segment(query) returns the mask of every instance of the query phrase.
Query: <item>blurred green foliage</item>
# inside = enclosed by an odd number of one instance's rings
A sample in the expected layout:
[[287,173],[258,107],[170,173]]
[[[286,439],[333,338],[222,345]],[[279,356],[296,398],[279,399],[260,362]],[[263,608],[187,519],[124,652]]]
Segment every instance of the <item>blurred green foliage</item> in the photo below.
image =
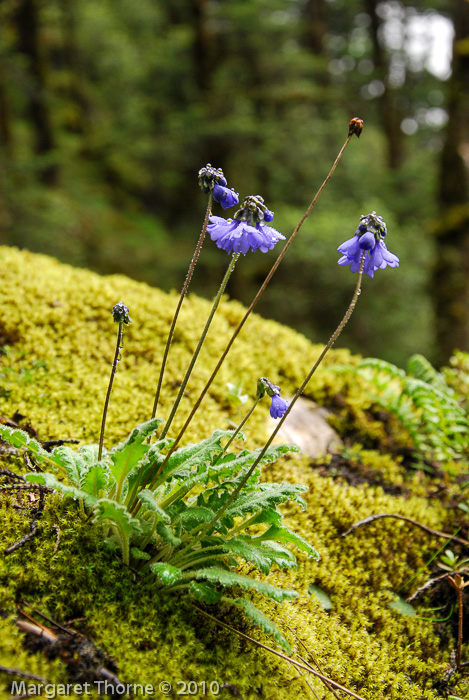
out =
[[[401,81],[384,81],[371,31],[372,17],[364,10],[371,5],[348,0],[239,0],[235,2],[179,0],[114,0],[110,4],[89,0],[4,0],[0,8],[0,242],[54,255],[60,260],[106,273],[120,272],[164,289],[180,288],[202,221],[206,201],[196,184],[197,170],[207,162],[224,169],[228,182],[240,195],[261,194],[275,214],[274,226],[288,236],[328,171],[347,134],[348,120],[355,115],[366,120],[362,138],[352,141],[334,177],[258,306],[259,313],[294,326],[316,342],[325,342],[347,306],[355,280],[348,270],[337,267],[337,245],[354,234],[360,215],[375,210],[387,221],[389,248],[401,258],[401,269],[382,271],[366,282],[356,313],[340,342],[365,355],[374,355],[402,365],[414,351],[434,358],[434,320],[428,289],[434,251],[430,230],[436,207],[434,194],[444,121],[444,83],[400,50],[383,44],[388,67],[403,64]],[[227,291],[232,296],[249,303],[276,255],[256,253],[243,260]],[[206,243],[191,289],[208,297],[217,288],[227,261],[224,253]],[[380,98],[384,89],[391,99],[401,158],[400,166],[392,165],[390,130],[383,125]],[[423,16],[427,2],[379,4],[382,32],[389,8],[401,9],[405,18]],[[415,120],[416,132],[408,136],[399,128],[404,118]],[[440,121],[428,117],[440,108]]]

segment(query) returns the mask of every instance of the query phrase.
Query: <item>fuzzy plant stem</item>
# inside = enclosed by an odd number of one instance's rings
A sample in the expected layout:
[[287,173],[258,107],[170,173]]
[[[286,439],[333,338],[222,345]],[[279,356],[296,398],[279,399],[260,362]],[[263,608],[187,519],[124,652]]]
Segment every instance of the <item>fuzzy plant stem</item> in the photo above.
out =
[[240,253],[235,253],[232,258],[226,272],[219,289],[213,301],[212,307],[192,358],[190,362],[168,419],[164,429],[161,434],[161,440],[167,435],[185,390],[187,384],[208,332],[215,313],[217,309],[229,279],[239,258]]
[[119,360],[120,351],[122,347],[123,329],[124,321],[119,321],[116,348],[114,358],[112,365],[110,378],[108,388],[104,405],[103,412],[100,435],[98,455],[98,461],[100,461],[102,456],[103,448],[105,427],[108,408],[113,384],[114,378],[116,373]]
[[287,409],[256,459],[244,478],[233,492],[230,497],[224,505],[216,514],[211,521],[203,526],[197,537],[193,539],[189,545],[178,553],[171,564],[180,559],[186,550],[202,539],[205,534],[223,515],[229,507],[235,500],[261,461],[289,414],[297,400],[304,390],[327,353],[339,336],[349,319],[354,309],[359,295],[360,295],[366,251],[363,251],[361,258],[357,281],[354,293],[348,308],[342,320],[336,329],[301,385],[295,393]]
[[163,356],[157,388],[151,418],[155,418],[162,386],[163,378],[169,353],[170,348],[179,314],[190,283],[192,278],[193,272],[199,256],[205,236],[208,223],[211,212],[212,200],[212,193],[210,192],[204,220],[202,228],[185,280],[170,328]]
[[213,464],[214,467],[227,451],[230,446],[234,440],[240,432],[254,411],[260,399],[261,398],[257,398],[249,411],[235,430],[225,446],[222,451]]
[[274,263],[271,269],[233,334],[203,390],[194,405],[180,432],[177,436],[161,468],[162,469],[178,446],[183,436],[209,389],[233,344],[235,340],[241,331],[249,316],[259,300],[295,238],[304,222],[310,214],[317,202],[322,192],[332,176],[353,134],[350,132],[337,156],[329,172],[306,211]]
[[224,361],[234,342],[241,331],[249,316],[259,300],[284,257],[303,224],[315,206],[322,192],[332,176],[348,144],[352,137],[353,133],[349,133],[347,138],[339,152],[329,172],[300,221],[297,225],[289,239],[280,253],[260,288],[234,332],[231,338],[200,395],[196,401],[187,419],[168,453],[164,462],[159,469],[159,474],[163,469],[167,462],[178,446],[184,434],[201,404]]

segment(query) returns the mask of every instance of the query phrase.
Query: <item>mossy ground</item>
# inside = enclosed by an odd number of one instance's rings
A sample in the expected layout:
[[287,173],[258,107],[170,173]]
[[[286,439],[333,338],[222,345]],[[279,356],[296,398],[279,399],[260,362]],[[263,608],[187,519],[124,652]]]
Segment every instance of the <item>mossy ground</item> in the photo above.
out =
[[[398,591],[440,547],[442,542],[397,520],[383,520],[342,539],[340,535],[355,521],[376,513],[401,513],[436,529],[454,531],[454,511],[446,509],[439,482],[415,471],[411,476],[391,450],[408,439],[398,426],[381,422],[367,398],[350,378],[333,370],[333,366],[358,362],[347,350],[333,350],[308,387],[308,395],[336,407],[336,424],[350,444],[349,469],[361,468],[380,477],[358,485],[346,483],[329,459],[312,461],[303,457],[288,457],[270,468],[265,479],[288,480],[309,486],[307,511],[291,506],[287,511],[289,525],[312,542],[321,554],[321,562],[311,562],[300,554],[298,571],[271,573],[270,582],[299,591],[299,600],[279,606],[256,597],[256,603],[277,622],[297,654],[318,662],[323,673],[369,700],[385,698],[411,700],[446,697],[437,682],[444,676],[455,641],[450,628],[417,618],[404,617],[389,607],[392,591]],[[24,601],[62,624],[71,620],[116,662],[121,681],[154,685],[157,698],[159,682],[172,681],[176,698],[177,681],[220,682],[220,698],[313,698],[311,689],[288,662],[266,653],[203,617],[186,600],[158,595],[102,547],[96,528],[80,524],[75,504],[50,495],[36,539],[0,560],[0,665],[37,674],[51,683],[67,683],[69,670],[62,659],[47,660],[42,653],[29,654],[22,646],[23,633],[15,626],[16,605]],[[119,299],[129,306],[133,324],[128,328],[109,410],[105,442],[109,445],[122,439],[134,425],[149,418],[162,350],[177,298],[120,276],[105,277],[69,267],[45,257],[2,247],[0,254],[2,282],[0,289],[0,414],[9,419],[17,412],[35,428],[41,440],[71,438],[96,443],[116,336],[110,310]],[[247,323],[187,433],[187,442],[206,436],[216,427],[226,428],[240,417],[227,401],[226,383],[244,379],[244,391],[253,396],[259,375],[281,384],[283,396],[292,393],[322,349],[285,327],[254,316]],[[207,301],[189,296],[184,305],[169,362],[159,414],[166,416],[209,309]],[[174,424],[174,433],[179,429],[244,311],[237,302],[224,302],[217,314]],[[0,551],[29,531],[29,512],[12,507],[25,499],[5,491],[1,493]],[[213,607],[212,615],[272,646],[272,642],[227,608]],[[251,447],[264,441],[268,401],[252,416],[247,433]],[[313,583],[329,595],[333,608],[326,613],[308,590]],[[319,698],[333,697],[312,675],[307,678]],[[12,677],[1,675],[3,697],[8,697]],[[17,471],[22,465],[3,456],[2,464]],[[456,695],[469,698],[469,688],[460,683]],[[422,571],[412,585],[416,587],[428,578]],[[56,552],[55,525],[60,529],[60,542]]]

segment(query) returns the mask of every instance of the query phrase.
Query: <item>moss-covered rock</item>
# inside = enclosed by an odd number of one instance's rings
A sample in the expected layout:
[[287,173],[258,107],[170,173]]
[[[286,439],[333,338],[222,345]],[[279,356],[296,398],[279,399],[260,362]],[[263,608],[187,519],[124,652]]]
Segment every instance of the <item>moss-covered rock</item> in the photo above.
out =
[[[264,476],[270,480],[289,480],[309,486],[306,512],[293,505],[286,510],[288,524],[314,544],[322,556],[318,564],[300,554],[298,571],[273,571],[268,578],[272,584],[298,590],[299,600],[279,606],[256,597],[256,604],[277,622],[293,648],[295,657],[319,664],[321,672],[369,700],[385,698],[412,700],[444,697],[435,685],[443,676],[456,640],[427,620],[403,616],[388,606],[393,596],[434,554],[442,542],[397,520],[386,520],[339,538],[353,522],[379,512],[404,514],[438,530],[452,529],[451,514],[439,498],[428,499],[431,484],[420,471],[410,478],[399,458],[389,452],[393,445],[406,445],[406,432],[390,420],[385,425],[350,375],[334,371],[334,366],[356,364],[360,359],[341,349],[332,351],[308,387],[307,395],[336,409],[336,425],[349,443],[349,466],[360,465],[369,473],[379,474],[382,481],[353,485],[335,473],[327,459],[313,462],[305,457],[289,457],[273,465]],[[158,594],[103,547],[97,529],[79,522],[75,504],[52,494],[49,498],[36,538],[0,560],[0,665],[38,675],[51,683],[68,683],[71,666],[62,658],[48,659],[43,652],[30,653],[23,647],[24,635],[16,626],[17,606],[26,604],[59,622],[74,625],[114,659],[122,682],[155,686],[155,697],[165,697],[157,688],[164,680],[174,684],[169,698],[184,688],[178,681],[203,683],[220,683],[220,697],[269,698],[315,697],[330,697],[330,693],[313,675],[301,674],[287,661],[257,647],[205,617],[186,600]],[[150,418],[161,355],[177,298],[121,276],[104,277],[63,265],[47,257],[0,248],[0,416],[30,424],[41,440],[73,438],[96,443],[115,343],[111,309],[119,299],[129,306],[133,324],[125,331],[125,342],[109,408],[105,442],[109,445],[124,438],[135,425]],[[227,400],[227,383],[244,379],[244,391],[254,398],[258,376],[268,376],[288,396],[300,382],[322,349],[298,334],[278,324],[253,316],[247,323],[186,434],[187,442],[208,436],[215,427],[226,428],[239,417]],[[210,308],[206,301],[190,296],[184,304],[165,378],[159,414],[166,416]],[[181,426],[245,309],[237,302],[224,302],[217,314],[173,426],[174,434]],[[1,552],[30,530],[30,518],[26,496],[12,490],[1,491]],[[221,604],[210,611],[216,618],[272,646],[273,642]],[[266,438],[267,401],[256,411],[246,431],[251,446],[260,446]],[[333,604],[327,612],[309,591],[312,583],[325,592]],[[19,471],[22,463],[0,454],[3,466]],[[13,677],[1,676],[6,698]],[[415,587],[427,580],[424,571],[417,576]],[[364,442],[370,450],[364,451],[352,441]],[[461,684],[456,694],[463,697]]]

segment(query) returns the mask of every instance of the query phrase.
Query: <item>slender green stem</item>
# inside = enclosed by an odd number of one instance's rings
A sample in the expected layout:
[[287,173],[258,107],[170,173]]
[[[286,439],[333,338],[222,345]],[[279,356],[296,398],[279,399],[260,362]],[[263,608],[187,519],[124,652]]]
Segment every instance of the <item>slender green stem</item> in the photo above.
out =
[[218,462],[224,455],[227,451],[229,447],[240,432],[254,411],[260,399],[261,398],[256,398],[255,402],[249,411],[235,430],[225,446],[222,451],[216,459],[213,464],[214,467]]
[[[232,272],[241,253],[235,253],[232,257],[217,294],[214,299],[211,310],[192,358],[187,370],[174,404],[164,429],[160,437],[164,439],[168,431],[173,420],[191,374],[210,327],[212,321]],[[170,450],[167,456],[154,475],[147,476],[141,488],[145,487],[154,488],[158,478],[162,472],[167,463],[169,458],[174,450]],[[135,515],[139,511],[141,504],[135,500],[130,506],[131,512]]]
[[243,327],[252,311],[262,295],[304,222],[309,215],[316,204],[322,192],[329,181],[353,135],[349,134],[329,172],[303,216],[285,245],[257,293],[234,332],[231,338],[200,395],[196,401],[187,419],[175,440],[167,456],[165,461],[169,459],[178,446],[183,436],[209,389],[233,344]]
[[363,251],[361,258],[357,281],[353,296],[348,308],[341,322],[331,337],[301,385],[295,393],[285,413],[279,422],[256,459],[242,480],[221,509],[219,510],[210,522],[206,524],[198,534],[185,549],[178,553],[177,557],[180,558],[184,551],[201,540],[205,533],[219,520],[234,501],[261,461],[292,409],[297,400],[304,390],[323,359],[342,331],[354,310],[359,295],[360,295],[366,251]]
[[205,236],[208,223],[211,212],[212,200],[212,193],[210,192],[204,220],[202,228],[185,280],[171,325],[168,336],[163,356],[157,388],[151,417],[155,418],[162,386],[163,378],[170,348],[179,314],[190,283],[192,278],[193,272],[198,259]]
[[98,461],[101,460],[103,448],[105,427],[106,420],[109,403],[115,374],[116,374],[120,351],[122,347],[123,327],[124,321],[119,321],[117,341],[115,353],[107,392],[104,406],[101,426],[98,455]]
[[171,425],[191,374],[210,327],[214,315],[217,309],[229,279],[239,258],[240,252],[233,255],[217,294],[214,299],[212,307],[198,343],[183,380],[180,387],[179,391],[168,419],[163,431],[161,434],[161,439],[166,436]]
[[229,553],[225,551],[225,552],[218,554],[214,555],[210,555],[192,559],[184,560],[178,564],[178,568],[182,571],[190,567],[195,565],[199,568],[201,564],[205,561],[209,561],[220,560],[226,559],[229,555]]

